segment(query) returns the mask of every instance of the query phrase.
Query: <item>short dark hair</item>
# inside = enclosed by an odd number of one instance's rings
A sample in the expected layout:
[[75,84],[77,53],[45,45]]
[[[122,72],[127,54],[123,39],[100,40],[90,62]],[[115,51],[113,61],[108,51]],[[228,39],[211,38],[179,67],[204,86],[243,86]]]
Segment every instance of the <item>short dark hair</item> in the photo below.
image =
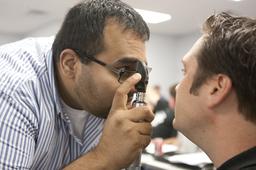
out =
[[193,81],[190,91],[191,93],[195,93],[196,91],[207,79],[215,74],[221,73],[227,75],[231,80],[238,99],[238,103],[239,111],[244,115],[246,119],[256,123],[256,103],[255,105],[256,97],[256,20],[248,17],[235,17],[223,12],[223,13],[213,15],[209,17],[203,25],[204,41],[200,55],[197,56],[198,68]]
[[[142,18],[133,8],[119,0],[87,0],[76,5],[70,9],[66,16],[61,28],[57,34],[52,47],[53,56],[56,64],[59,60],[59,57],[62,51],[68,48],[72,49],[76,49],[80,51],[89,56],[94,56],[100,52],[104,50],[104,42],[103,31],[105,26],[108,19],[113,19],[122,26],[123,26],[124,30],[131,30],[140,38],[144,41],[148,40],[150,35],[148,26],[147,25]],[[81,61],[89,61],[84,58],[80,58]]]

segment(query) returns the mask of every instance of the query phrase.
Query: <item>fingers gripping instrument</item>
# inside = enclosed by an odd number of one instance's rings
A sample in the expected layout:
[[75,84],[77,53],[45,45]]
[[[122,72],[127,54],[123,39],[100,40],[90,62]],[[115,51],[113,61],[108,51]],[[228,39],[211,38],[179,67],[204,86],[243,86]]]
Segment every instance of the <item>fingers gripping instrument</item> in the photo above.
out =
[[[137,107],[145,105],[145,100],[144,102],[146,89],[148,82],[149,77],[148,74],[149,74],[148,71],[146,64],[140,61],[137,61],[135,69],[136,69],[136,72],[141,74],[141,80],[135,85],[136,93],[134,94],[135,96],[135,100],[133,102],[133,107]],[[126,170],[141,170],[141,152],[140,155],[138,157]]]

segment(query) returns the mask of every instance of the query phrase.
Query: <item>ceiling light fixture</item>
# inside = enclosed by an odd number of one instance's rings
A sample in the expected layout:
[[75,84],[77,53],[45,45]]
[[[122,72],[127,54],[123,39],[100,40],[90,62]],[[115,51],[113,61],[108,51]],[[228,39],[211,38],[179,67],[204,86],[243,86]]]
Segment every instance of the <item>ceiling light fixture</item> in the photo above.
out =
[[151,24],[155,24],[159,23],[164,22],[171,19],[171,15],[164,13],[157,12],[148,10],[136,9],[135,9],[143,18],[145,21],[146,22]]

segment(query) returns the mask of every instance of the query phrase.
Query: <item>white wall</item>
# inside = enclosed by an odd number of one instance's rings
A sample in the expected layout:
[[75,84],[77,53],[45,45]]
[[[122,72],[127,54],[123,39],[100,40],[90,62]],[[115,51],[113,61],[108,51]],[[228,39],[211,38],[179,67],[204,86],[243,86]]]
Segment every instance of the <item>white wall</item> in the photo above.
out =
[[51,36],[56,34],[60,28],[61,27],[60,23],[62,22],[57,22],[57,21],[53,23],[48,25],[47,27],[40,28],[36,30],[35,30],[27,35],[27,36],[31,37],[46,36]]
[[20,39],[20,36],[18,35],[12,35],[0,34],[0,45],[12,42],[16,41]]
[[177,82],[182,78],[182,74],[181,70],[182,68],[181,59],[192,46],[196,40],[200,37],[200,32],[195,32],[190,34],[176,37],[172,36],[160,35],[152,34],[150,40],[147,45],[147,49],[148,61],[149,65],[153,67],[153,69],[150,75],[150,80],[149,85],[160,85],[161,87],[163,96],[167,98],[169,97],[169,87],[173,84]]
[[150,40],[149,41],[147,45],[147,49],[148,63],[153,69],[150,75],[149,85],[160,85],[164,96],[168,97],[168,88],[172,82],[176,82],[178,78],[176,73],[175,73],[178,68],[176,62],[177,64],[177,57],[175,54],[175,40],[170,36],[151,34]]
[[48,25],[46,26],[48,27],[41,27],[35,30],[23,35],[18,35],[4,34],[0,34],[0,45],[1,45],[12,42],[17,41],[24,38],[31,37],[39,37],[50,36],[55,35],[60,28],[60,24],[58,23],[62,23],[57,21],[52,23]]

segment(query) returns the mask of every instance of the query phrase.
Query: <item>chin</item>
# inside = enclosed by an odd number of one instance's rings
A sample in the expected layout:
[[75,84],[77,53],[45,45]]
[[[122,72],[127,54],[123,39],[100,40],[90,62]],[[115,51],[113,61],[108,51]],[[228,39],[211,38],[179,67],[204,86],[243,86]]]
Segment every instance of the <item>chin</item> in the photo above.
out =
[[95,116],[106,119],[108,116],[111,109],[111,107],[107,108],[109,109],[102,109],[102,110],[97,112],[97,116],[96,114]]
[[173,127],[177,130],[178,130],[177,126],[177,122],[175,118],[174,118],[172,122]]
[[182,131],[183,126],[182,128],[182,125],[184,124],[180,124],[178,120],[176,119],[178,118],[174,118],[172,122],[173,128],[179,131]]
[[94,116],[105,119],[107,118],[108,114],[102,114],[102,112],[100,113],[92,113]]

